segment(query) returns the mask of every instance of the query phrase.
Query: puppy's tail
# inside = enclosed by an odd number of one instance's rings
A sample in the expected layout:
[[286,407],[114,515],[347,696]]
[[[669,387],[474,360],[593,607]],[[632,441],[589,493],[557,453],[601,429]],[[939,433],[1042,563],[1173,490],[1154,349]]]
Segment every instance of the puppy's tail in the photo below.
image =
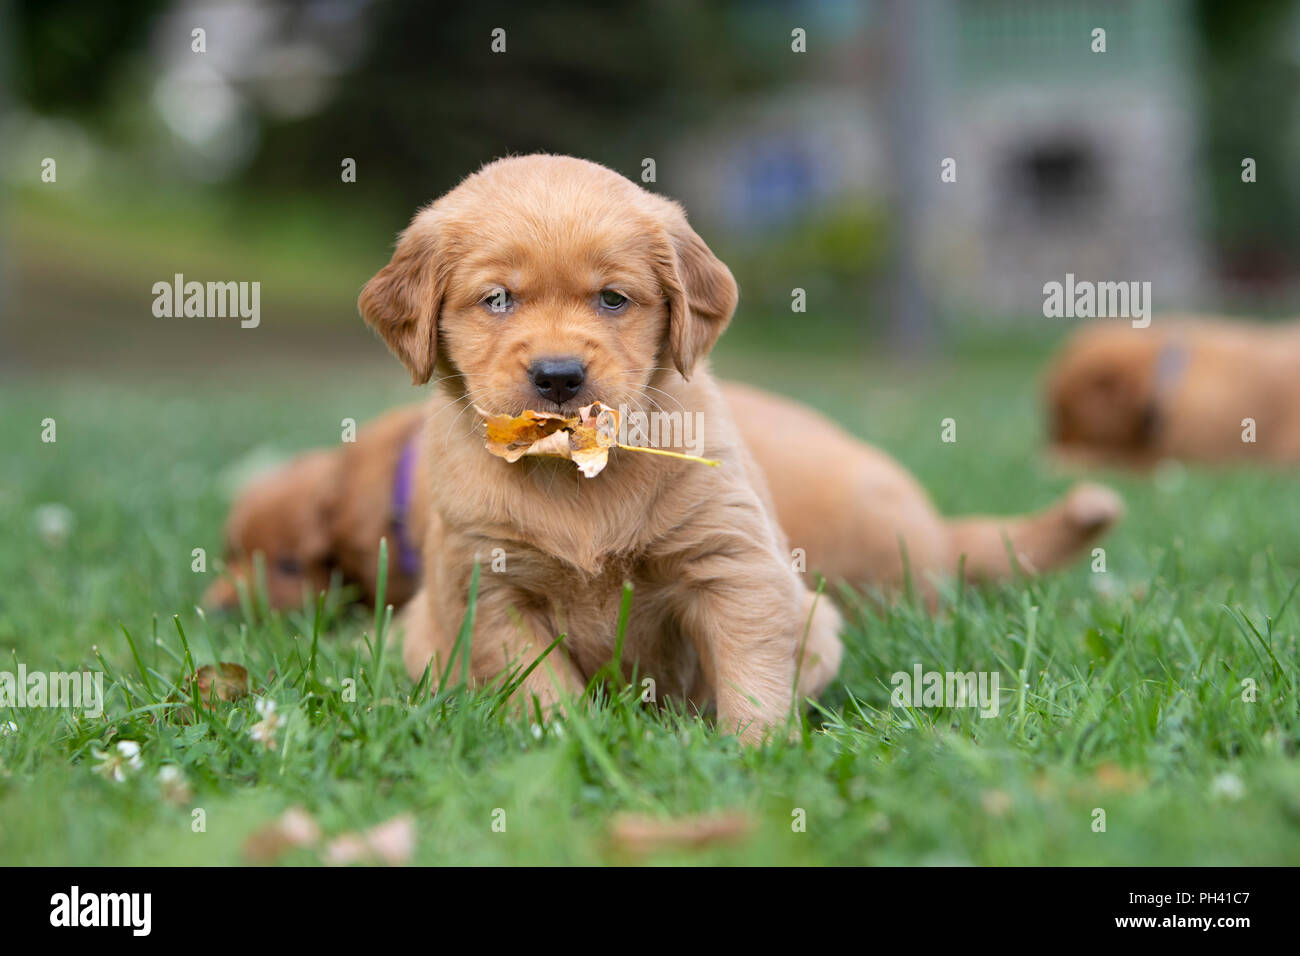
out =
[[965,556],[964,577],[971,582],[984,583],[1006,579],[1017,573],[1040,574],[1067,563],[1119,521],[1124,511],[1122,499],[1111,489],[1097,484],[1081,483],[1075,485],[1062,499],[1045,509],[1027,515],[1006,517],[972,516],[948,520],[954,574]]

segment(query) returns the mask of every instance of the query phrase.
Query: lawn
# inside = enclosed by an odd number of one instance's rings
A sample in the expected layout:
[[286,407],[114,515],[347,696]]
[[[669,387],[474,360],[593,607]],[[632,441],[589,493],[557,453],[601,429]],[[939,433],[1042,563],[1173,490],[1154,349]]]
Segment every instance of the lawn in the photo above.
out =
[[[336,600],[285,615],[202,616],[194,606],[210,576],[192,570],[192,548],[219,558],[227,489],[241,460],[336,441],[341,417],[364,418],[411,396],[399,370],[376,358],[355,371],[339,363],[326,373],[285,362],[281,375],[244,381],[145,369],[108,380],[50,374],[0,383],[0,523],[0,671],[104,669],[108,702],[100,719],[51,708],[0,711],[0,791],[0,864],[234,864],[246,861],[246,839],[295,804],[307,809],[328,837],[412,815],[416,862],[425,864],[594,863],[639,860],[609,836],[620,811],[665,818],[727,810],[750,821],[749,835],[733,843],[658,852],[655,861],[815,864],[1279,864],[1300,862],[1295,584],[1300,580],[1300,478],[1290,474],[1166,468],[1153,477],[1102,475],[1125,495],[1130,514],[1105,543],[1105,573],[1086,560],[1045,579],[986,590],[948,588],[938,615],[904,600],[887,609],[851,597],[843,670],[793,740],[745,750],[691,715],[649,710],[617,687],[538,734],[499,708],[492,692],[457,689],[417,700],[395,652],[373,640],[383,621]],[[1045,504],[1071,481],[1043,463],[1036,402],[1039,359],[987,352],[916,366],[815,357],[800,363],[723,349],[720,369],[809,400],[914,469],[946,512],[1021,510]],[[973,710],[891,708],[889,675],[918,665],[933,671],[998,671],[1003,679],[999,716],[983,719]],[[180,683],[193,668],[220,660],[245,666],[254,694],[183,721]],[[139,765],[113,780],[96,756],[126,739],[140,744]],[[251,735],[257,699],[275,701],[274,750]],[[299,847],[279,857],[294,864],[318,861],[317,851]],[[957,419],[957,443],[939,441],[945,417]],[[57,442],[40,441],[44,418],[56,419]]]

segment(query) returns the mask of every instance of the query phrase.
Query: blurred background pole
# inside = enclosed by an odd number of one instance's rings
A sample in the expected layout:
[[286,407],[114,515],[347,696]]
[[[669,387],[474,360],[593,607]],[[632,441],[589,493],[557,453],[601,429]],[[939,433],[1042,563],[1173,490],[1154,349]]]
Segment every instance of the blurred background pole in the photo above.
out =
[[887,43],[885,77],[885,94],[893,244],[890,273],[888,337],[893,348],[904,354],[927,352],[935,343],[933,306],[921,276],[921,247],[927,203],[939,174],[941,156],[932,154],[933,82],[938,70],[935,62],[935,19],[941,12],[937,0],[885,0]]

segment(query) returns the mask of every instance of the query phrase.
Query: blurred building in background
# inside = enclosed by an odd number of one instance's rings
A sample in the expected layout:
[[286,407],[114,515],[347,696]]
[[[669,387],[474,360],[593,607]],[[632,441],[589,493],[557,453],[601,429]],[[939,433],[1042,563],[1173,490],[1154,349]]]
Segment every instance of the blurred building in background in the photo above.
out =
[[[946,74],[938,107],[939,152],[957,159],[957,183],[937,185],[927,225],[928,277],[952,307],[1021,317],[1042,299],[1043,283],[1072,273],[1082,280],[1148,280],[1162,310],[1197,305],[1206,294],[1198,183],[1200,171],[1190,3],[1179,0],[1040,0],[1034,3],[954,3],[945,22]],[[1093,28],[1105,29],[1106,52],[1093,52]]]

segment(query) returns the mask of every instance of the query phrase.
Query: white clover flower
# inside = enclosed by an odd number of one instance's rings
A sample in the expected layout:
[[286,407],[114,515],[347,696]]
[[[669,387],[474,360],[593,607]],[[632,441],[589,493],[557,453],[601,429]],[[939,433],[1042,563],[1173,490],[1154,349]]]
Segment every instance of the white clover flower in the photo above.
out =
[[168,802],[180,804],[185,803],[190,799],[192,792],[187,780],[180,768],[172,764],[167,764],[160,768],[158,775],[158,780],[162,798]]
[[120,755],[131,769],[138,769],[142,764],[140,757],[141,745],[137,742],[128,740],[118,741],[116,749]]
[[263,719],[249,728],[249,735],[253,740],[263,744],[269,749],[275,749],[276,745],[275,734],[283,721],[277,712],[275,702],[268,699],[259,699],[255,704],[256,713]]
[[95,772],[120,783],[125,781],[128,771],[138,770],[142,765],[140,754],[140,744],[134,741],[124,740],[118,742],[111,751],[107,752],[92,747],[92,755],[101,762],[94,768]]
[[1210,793],[1213,798],[1231,801],[1241,800],[1245,793],[1244,783],[1233,773],[1222,773],[1214,778],[1211,784]]
[[1125,592],[1125,585],[1113,574],[1095,574],[1091,576],[1091,584],[1093,591],[1103,598],[1117,598]]
[[48,546],[53,547],[61,546],[69,536],[75,523],[72,511],[62,504],[45,504],[37,507],[33,513],[33,519],[38,533]]

